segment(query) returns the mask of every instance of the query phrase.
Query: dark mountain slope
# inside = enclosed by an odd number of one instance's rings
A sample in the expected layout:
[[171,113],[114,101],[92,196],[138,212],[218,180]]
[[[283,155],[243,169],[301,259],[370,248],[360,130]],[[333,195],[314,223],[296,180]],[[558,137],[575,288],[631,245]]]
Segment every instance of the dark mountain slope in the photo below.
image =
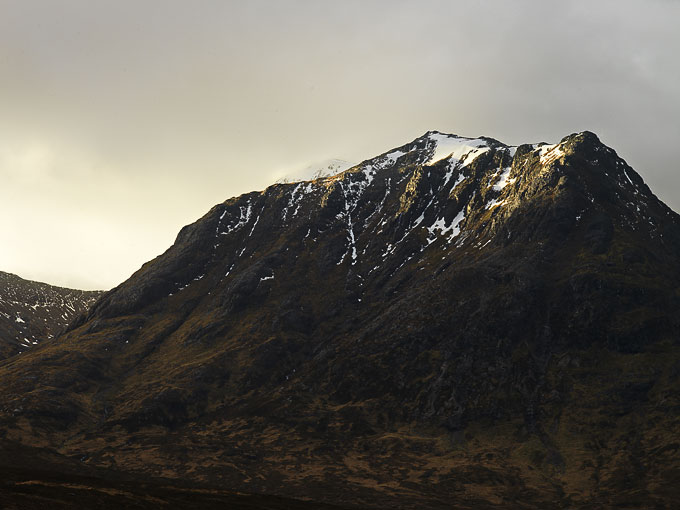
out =
[[64,330],[73,319],[84,312],[103,293],[98,291],[84,291],[63,288],[23,279],[18,276],[0,271],[0,360],[25,351],[45,340],[52,338]]
[[678,349],[680,218],[659,201],[630,167],[589,132],[568,136],[556,145],[508,147],[492,139],[467,139],[431,132],[412,142],[328,179],[275,186],[226,201],[180,232],[174,246],[106,295],[59,340],[5,362],[0,369],[5,386],[0,393],[0,416],[7,439],[48,446],[93,466],[257,492],[307,497],[339,504],[426,508],[477,508],[521,504],[525,507],[614,505],[665,506],[677,495],[680,353]]

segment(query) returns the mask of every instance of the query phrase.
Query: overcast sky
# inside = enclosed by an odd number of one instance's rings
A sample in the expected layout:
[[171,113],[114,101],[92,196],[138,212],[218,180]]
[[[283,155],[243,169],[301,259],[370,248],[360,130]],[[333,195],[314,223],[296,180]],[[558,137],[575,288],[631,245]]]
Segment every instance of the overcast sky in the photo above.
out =
[[665,202],[680,211],[679,145],[680,129],[680,0],[600,1],[498,0],[252,0],[234,1],[106,0],[0,0],[0,269],[53,284],[91,289],[112,287],[171,245],[179,229],[227,198],[272,184],[278,178],[332,157],[358,162],[414,139],[430,129],[468,136],[488,135],[509,144],[544,141],[555,142],[567,134],[587,129],[594,131],[632,165]]

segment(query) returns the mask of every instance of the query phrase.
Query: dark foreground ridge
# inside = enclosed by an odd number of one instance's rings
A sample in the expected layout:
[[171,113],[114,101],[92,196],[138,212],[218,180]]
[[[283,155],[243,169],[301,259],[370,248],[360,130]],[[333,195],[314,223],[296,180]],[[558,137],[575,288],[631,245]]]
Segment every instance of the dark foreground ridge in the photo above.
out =
[[98,470],[169,486],[275,495],[349,507],[422,508],[670,507],[680,496],[680,351],[679,346],[680,218],[654,196],[639,175],[591,132],[573,134],[556,144],[508,146],[489,138],[471,139],[433,132],[327,179],[274,186],[225,201],[179,233],[175,245],[104,296],[61,337],[0,363],[0,441],[37,448],[78,465],[77,476],[90,476]]

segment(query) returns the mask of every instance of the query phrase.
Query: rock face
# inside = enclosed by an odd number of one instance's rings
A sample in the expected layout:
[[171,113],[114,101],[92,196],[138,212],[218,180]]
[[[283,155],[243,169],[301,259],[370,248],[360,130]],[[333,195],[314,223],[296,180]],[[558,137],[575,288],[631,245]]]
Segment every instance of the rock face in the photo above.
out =
[[23,352],[34,347],[43,341],[53,338],[65,329],[73,319],[86,311],[89,307],[102,293],[98,291],[85,291],[63,288],[23,279],[15,275],[0,271],[0,360]]
[[680,217],[657,199],[634,170],[589,132],[567,136],[559,143],[510,147],[490,138],[469,139],[430,131],[414,141],[329,178],[271,187],[220,203],[197,222],[182,229],[172,247],[100,299],[58,339],[0,364],[0,425],[6,441],[48,447],[65,456],[82,459],[83,469],[105,468],[144,477],[311,499],[342,505],[383,508],[522,507],[667,506],[678,498],[680,407],[680,315]]

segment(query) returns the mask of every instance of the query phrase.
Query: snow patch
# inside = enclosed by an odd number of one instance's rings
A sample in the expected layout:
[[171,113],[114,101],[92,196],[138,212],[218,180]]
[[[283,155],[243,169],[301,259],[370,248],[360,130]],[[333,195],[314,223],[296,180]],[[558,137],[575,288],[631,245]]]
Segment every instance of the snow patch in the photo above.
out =
[[502,172],[498,181],[493,186],[493,190],[498,191],[502,191],[507,185],[512,184],[516,181],[516,178],[509,178],[510,170],[511,172],[511,167],[506,167]]
[[461,162],[465,165],[469,164],[482,154],[490,150],[486,141],[479,139],[471,139],[438,133],[430,133],[429,140],[434,143],[434,150],[431,156],[422,163],[424,165],[432,165],[443,159],[450,159],[453,166]]
[[261,215],[258,215],[248,236],[251,237],[259,221]]
[[222,231],[220,230],[222,219],[226,213],[226,209],[222,214],[218,223],[217,232],[220,235],[227,235],[239,229],[244,226],[249,222],[252,215],[252,205],[249,199],[246,206],[239,206],[239,217],[236,223],[232,225],[227,226],[226,230]]
[[488,203],[485,206],[485,210],[489,210],[497,206],[501,206],[501,205],[505,204],[506,200],[493,199]]
[[408,153],[400,150],[395,150],[385,156],[385,160],[382,162],[383,168],[386,167],[393,166],[399,158]]
[[452,191],[456,189],[460,183],[461,184],[466,178],[462,171],[454,183],[452,187]]
[[636,186],[633,181],[632,181],[625,168],[623,168],[623,172],[626,178],[632,186],[636,188]]
[[538,148],[540,159],[540,163],[545,166],[551,163],[565,154],[561,147],[561,144],[555,144],[551,145],[543,145]]
[[435,241],[437,238],[437,234],[445,236],[448,236],[448,242],[450,242],[461,233],[460,225],[465,218],[465,208],[463,208],[456,216],[448,226],[447,226],[445,218],[438,218],[428,229],[428,245]]
[[408,153],[397,149],[396,150],[389,153],[384,156],[373,159],[362,167],[361,172],[364,177],[364,184],[360,191],[362,191],[372,183],[377,172],[394,166],[398,159]]

